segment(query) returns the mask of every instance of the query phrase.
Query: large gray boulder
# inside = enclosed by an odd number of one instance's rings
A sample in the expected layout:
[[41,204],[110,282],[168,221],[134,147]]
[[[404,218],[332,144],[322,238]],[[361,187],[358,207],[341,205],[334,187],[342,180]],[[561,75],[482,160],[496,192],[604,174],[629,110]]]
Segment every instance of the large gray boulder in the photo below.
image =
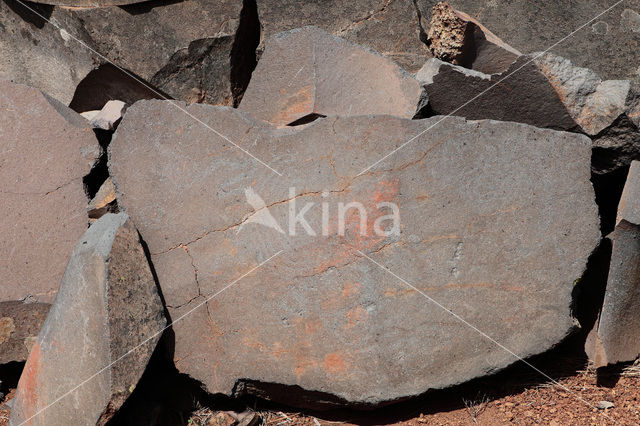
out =
[[145,368],[166,323],[163,312],[163,307],[137,232],[125,214],[106,214],[89,228],[74,248],[61,283],[59,292],[27,361],[18,385],[10,419],[10,425],[81,425],[104,424],[122,404],[135,387]]
[[608,236],[612,241],[612,252],[609,272],[603,305],[598,321],[587,342],[587,352],[597,367],[635,360],[640,354],[640,313],[637,308],[640,304],[640,162],[634,161],[631,165],[619,206],[615,230]]
[[[589,68],[605,79],[624,79],[635,78],[640,61],[640,1],[630,0],[619,3],[608,12],[597,16],[615,4],[605,4],[598,0],[588,0],[577,2],[554,1],[544,2],[521,0],[447,0],[454,9],[464,12],[480,22],[512,47],[525,54],[550,49],[554,53],[570,59],[578,65]],[[432,12],[432,8],[439,0],[415,0],[419,10],[424,31],[428,33]]]
[[[576,326],[571,314],[573,284],[583,274],[589,255],[599,242],[598,215],[590,179],[591,141],[585,136],[490,120],[475,122],[454,117],[411,120],[388,116],[328,117],[302,127],[274,129],[237,110],[200,105],[188,106],[189,112],[282,174],[282,178],[187,116],[177,115],[169,103],[143,100],[128,109],[111,145],[109,167],[121,205],[132,218],[147,243],[174,325],[176,367],[205,384],[208,391],[231,395],[249,392],[295,404],[310,404],[306,392],[286,392],[288,385],[320,393],[315,403],[378,404],[453,385],[499,370],[516,361],[515,357],[425,298],[426,294],[523,358],[542,352],[564,339]],[[388,268],[425,294],[420,294],[363,255]],[[384,155],[413,137],[412,142],[377,164]],[[360,202],[344,214],[338,211],[351,202]]]
[[428,58],[432,56],[423,41],[425,36],[419,23],[419,13],[412,0],[359,0],[346,2],[342,0],[257,0],[257,8],[262,29],[262,39],[266,40],[278,33],[296,28],[312,25],[323,29],[332,34],[369,48],[395,61],[409,72],[416,72]]
[[277,34],[266,43],[265,50],[248,86],[239,108],[250,113],[255,117],[278,126],[284,126],[320,115],[350,115],[389,114],[411,119],[415,114],[421,91],[418,81],[389,59],[369,50],[332,35],[315,27],[306,27]]
[[88,223],[86,210],[87,200],[83,185],[83,177],[89,173],[102,151],[88,121],[57,101],[35,89],[0,80],[0,184],[2,200],[0,206],[0,269],[3,275],[3,284],[0,288],[0,301],[28,300],[49,303],[53,300],[71,250],[75,242],[86,230]]

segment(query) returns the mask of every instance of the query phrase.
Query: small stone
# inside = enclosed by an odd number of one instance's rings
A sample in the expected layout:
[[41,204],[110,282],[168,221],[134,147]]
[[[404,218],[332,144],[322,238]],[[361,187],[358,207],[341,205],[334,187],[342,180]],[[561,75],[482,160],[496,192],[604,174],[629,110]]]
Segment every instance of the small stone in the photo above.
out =
[[609,409],[614,407],[616,405],[612,402],[608,401],[601,401],[597,404],[597,408],[600,410],[604,410]]
[[90,202],[87,208],[88,215],[90,219],[97,219],[99,218],[109,211],[112,204],[116,199],[116,190],[110,177],[105,180],[105,181],[100,187],[94,198]]
[[91,112],[81,114],[90,121],[94,128],[105,130],[113,130],[116,124],[122,117],[126,109],[126,105],[124,102],[117,100],[109,100],[100,111],[89,111]]

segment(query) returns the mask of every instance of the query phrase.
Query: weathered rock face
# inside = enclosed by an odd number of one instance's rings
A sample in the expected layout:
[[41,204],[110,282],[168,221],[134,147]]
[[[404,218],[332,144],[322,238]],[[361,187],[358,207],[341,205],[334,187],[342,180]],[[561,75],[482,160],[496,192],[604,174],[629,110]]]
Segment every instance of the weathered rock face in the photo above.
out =
[[[10,0],[0,2],[0,74],[0,78],[35,87],[68,105],[72,98],[77,84],[92,70],[98,58],[90,50],[71,39],[67,33],[59,30],[17,2]],[[29,3],[29,7],[34,9],[47,18],[53,17],[63,28],[79,37],[84,43],[92,43],[83,35],[81,23],[76,19],[64,13],[60,14],[54,13],[53,7]]]
[[53,99],[33,88],[0,81],[0,187],[2,193],[0,235],[0,269],[3,274],[3,284],[0,288],[0,301],[30,300],[48,302],[53,300],[71,249],[74,243],[87,228],[86,197],[83,187],[83,177],[89,173],[100,153],[100,147],[91,127],[85,119]]
[[124,102],[116,100],[111,100],[106,103],[102,109],[98,110],[88,111],[80,114],[88,120],[89,120],[94,128],[105,130],[114,130],[117,122],[121,119],[126,109],[126,105]]
[[575,130],[579,129],[549,81],[530,60],[527,56],[520,56],[504,73],[489,75],[450,64],[434,59],[429,60],[416,75],[429,99],[429,111],[434,114],[463,116],[469,119],[489,119],[520,122],[536,126],[560,130]]
[[22,362],[26,360],[49,310],[50,305],[45,303],[27,303],[20,301],[11,301],[9,302],[0,302],[0,364],[16,361]]
[[[501,0],[447,0],[454,9],[464,12],[483,24],[499,37],[524,54],[545,50],[557,43],[550,51],[570,59],[580,66],[589,68],[605,79],[631,78],[636,76],[640,55],[640,38],[637,33],[640,29],[640,3],[636,0],[621,3],[586,26],[594,17],[614,4],[604,4],[597,0],[588,0],[577,3],[561,2],[540,2]],[[423,30],[428,33],[432,12],[432,8],[439,0],[415,0],[420,11]],[[573,35],[569,36],[574,31],[582,27]],[[558,42],[568,36],[566,41]]]
[[361,0],[346,2],[339,0],[308,1],[304,0],[257,0],[257,6],[264,39],[284,31],[311,25],[321,28],[332,34],[372,49],[392,59],[409,72],[416,72],[431,55],[421,38],[424,38],[419,23],[419,15],[413,2],[409,0]]
[[166,324],[160,299],[136,230],[125,214],[108,214],[92,225],[86,232],[73,250],[56,299],[28,359],[19,383],[11,416],[11,424],[46,425],[94,424],[106,421],[122,404],[140,378],[160,336],[160,332]]
[[310,116],[388,114],[412,119],[415,113],[421,90],[417,81],[389,59],[314,27],[306,27],[274,35],[266,44],[265,50],[248,86],[239,108],[277,126],[289,125]]
[[[147,244],[174,323],[176,367],[203,382],[210,392],[237,393],[247,390],[277,399],[277,385],[291,385],[323,393],[326,403],[376,404],[460,383],[511,364],[516,359],[360,254],[364,253],[522,357],[545,351],[565,337],[575,326],[570,314],[573,284],[582,274],[589,255],[599,242],[598,219],[590,177],[591,143],[585,136],[492,121],[470,122],[452,116],[430,129],[440,118],[409,120],[389,116],[327,117],[304,127],[273,129],[236,110],[192,104],[188,111],[283,174],[282,178],[184,115],[176,115],[172,106],[160,101],[142,101],[129,108],[110,147],[110,169],[118,194],[118,203],[132,217]],[[413,142],[364,173],[360,172],[412,137]],[[340,216],[340,203],[360,202],[366,217],[355,207]],[[302,398],[290,403],[306,404]]]
[[139,3],[145,0],[40,0],[39,3],[47,4],[51,5],[73,7],[87,7],[92,8],[97,7],[120,6]]
[[70,10],[66,12],[83,22],[83,28],[98,50],[112,61],[139,76],[170,96],[188,101],[232,105],[235,96],[241,96],[255,63],[255,49],[259,40],[259,26],[254,4],[249,0],[243,2],[234,0],[214,1],[195,0],[186,2],[176,2],[159,5],[138,4],[119,8]]
[[441,60],[489,74],[500,73],[507,69],[517,58],[521,53],[505,43],[494,34],[477,21],[463,12],[457,11],[445,2],[440,2],[433,7],[428,36],[428,45],[435,57]]
[[612,239],[612,254],[604,301],[598,322],[587,344],[587,351],[597,367],[634,360],[640,355],[640,314],[637,309],[640,304],[640,162],[634,161],[631,166],[619,206],[617,222],[614,232],[608,237]]

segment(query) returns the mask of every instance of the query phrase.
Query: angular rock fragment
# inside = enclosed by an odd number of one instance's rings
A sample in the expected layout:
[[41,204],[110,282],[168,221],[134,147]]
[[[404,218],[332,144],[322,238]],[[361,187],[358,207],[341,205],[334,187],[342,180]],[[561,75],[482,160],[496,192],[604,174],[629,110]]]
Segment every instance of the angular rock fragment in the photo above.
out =
[[102,184],[94,197],[89,203],[87,209],[88,215],[90,219],[98,219],[111,210],[116,199],[116,195],[115,188],[110,177]]
[[106,215],[92,225],[82,237],[73,250],[55,301],[30,354],[19,382],[11,417],[11,424],[43,425],[104,424],[124,402],[140,378],[166,323],[160,298],[136,230],[124,213]]
[[423,41],[424,36],[419,23],[419,14],[413,2],[404,0],[361,0],[345,2],[340,0],[327,0],[319,2],[311,2],[303,0],[257,0],[257,7],[262,31],[262,39],[266,40],[280,32],[311,25],[321,28],[330,33],[371,49],[393,60],[409,72],[416,72],[431,55]]
[[248,86],[239,108],[258,118],[278,126],[289,125],[309,116],[387,114],[410,118],[414,116],[420,95],[420,87],[417,81],[391,61],[375,53],[314,27],[307,27],[278,34],[266,43],[265,50]]
[[[122,206],[136,224],[148,246],[174,324],[176,367],[202,382],[209,391],[235,395],[248,392],[298,405],[345,404],[373,405],[450,386],[503,368],[517,359],[363,256],[368,256],[522,357],[542,352],[561,341],[575,326],[571,314],[573,282],[582,276],[589,255],[599,242],[598,219],[590,177],[591,143],[586,136],[541,129],[521,124],[490,121],[471,122],[455,117],[412,120],[388,116],[327,117],[303,127],[275,129],[238,110],[191,104],[187,111],[284,175],[280,177],[202,125],[196,125],[164,101],[141,101],[129,108],[110,147],[110,171]],[[381,158],[412,138],[412,142],[380,162]]]
[[87,229],[86,198],[83,186],[83,177],[88,174],[100,155],[100,147],[91,127],[86,120],[57,101],[32,88],[0,80],[0,190],[2,198],[0,205],[0,270],[3,274],[3,284],[0,288],[0,301],[30,300],[50,303],[55,295],[73,244]]
[[21,362],[25,361],[36,339],[49,310],[50,305],[45,303],[27,303],[20,301],[11,301],[7,302],[0,302],[0,364],[16,361]]
[[[629,17],[640,10],[640,6],[637,2],[604,4],[598,0],[586,0],[578,2],[547,2],[500,0],[447,0],[455,10],[463,11],[481,23],[514,48],[526,54],[550,49],[554,53],[570,59],[580,66],[592,69],[599,75],[606,79],[628,79],[635,78],[640,58],[640,39],[633,30],[635,23]],[[415,3],[420,13],[422,26],[426,34],[430,30],[429,25],[432,15],[432,8],[439,0],[416,0]]]
[[463,12],[455,10],[445,2],[440,2],[433,6],[428,35],[428,44],[435,58],[488,74],[500,73],[507,69],[522,53],[508,45],[477,21]]
[[612,239],[612,252],[609,273],[603,305],[598,322],[593,330],[587,343],[587,352],[597,368],[616,363],[635,360],[640,354],[640,313],[637,308],[640,304],[640,162],[634,161],[631,166],[619,206],[617,222],[614,232],[608,237]]
[[521,56],[501,74],[490,75],[443,62],[434,58],[429,60],[416,75],[429,99],[428,107],[431,114],[464,116],[469,119],[488,119],[520,122],[536,126],[560,130],[578,130],[578,126],[573,119],[548,80],[527,56]]
[[113,130],[116,124],[122,117],[126,109],[126,105],[124,102],[116,100],[109,100],[101,110],[84,112],[80,114],[89,120],[94,128],[105,130]]

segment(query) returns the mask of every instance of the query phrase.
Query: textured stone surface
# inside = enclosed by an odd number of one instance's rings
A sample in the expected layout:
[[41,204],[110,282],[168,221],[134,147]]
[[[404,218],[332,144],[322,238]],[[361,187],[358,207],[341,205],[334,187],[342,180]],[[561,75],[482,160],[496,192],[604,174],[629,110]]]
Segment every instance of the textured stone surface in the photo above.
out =
[[[236,110],[199,105],[189,106],[188,111],[282,173],[281,178],[230,144],[160,101],[142,101],[129,108],[110,147],[110,169],[118,194],[118,202],[132,218],[147,243],[172,319],[187,315],[174,325],[177,369],[202,381],[210,392],[235,393],[254,392],[294,404],[307,404],[302,391],[286,392],[286,384],[321,393],[324,403],[375,404],[462,382],[509,365],[516,359],[355,251],[360,250],[524,358],[543,351],[562,340],[575,327],[570,311],[574,281],[582,275],[589,255],[599,242],[598,217],[590,180],[590,142],[587,137],[518,124],[488,121],[470,122],[451,116],[426,132],[439,119],[409,120],[389,116],[327,117],[304,127],[273,129]],[[374,232],[376,221],[390,212],[381,202],[396,202],[400,216],[401,234]],[[341,236],[336,204],[360,201],[369,215],[363,224],[354,209],[346,215]],[[308,202],[316,203],[304,214],[315,237],[297,223],[295,235],[286,232],[290,208],[298,215]],[[358,177],[359,173],[400,144],[417,135],[414,141]],[[263,204],[280,228],[259,225],[266,222]],[[327,203],[329,213],[324,236],[321,203]],[[233,282],[204,306],[189,311]],[[280,251],[284,251],[258,269],[251,270]]]
[[558,96],[550,82],[526,56],[520,56],[504,73],[489,75],[470,70],[434,59],[429,60],[416,75],[428,96],[429,102],[429,112],[436,114],[464,116],[469,119],[489,119],[520,122],[536,126],[560,130],[578,130],[579,128]]
[[107,178],[103,184],[101,185],[93,199],[89,203],[87,207],[87,212],[90,219],[98,219],[106,213],[110,211],[116,198],[115,188],[110,178]]
[[[135,386],[143,372],[159,338],[165,323],[162,304],[136,230],[125,214],[104,216],[89,228],[74,248],[61,283],[59,292],[28,359],[18,385],[10,420],[11,424],[47,425],[102,424],[119,408]],[[132,352],[127,353],[148,339],[151,339]],[[46,410],[41,410],[54,401]]]
[[16,361],[22,362],[26,360],[30,350],[37,336],[49,310],[50,305],[45,303],[27,303],[20,301],[10,301],[8,302],[0,302],[0,364]]
[[620,362],[633,361],[640,355],[640,314],[637,309],[640,304],[640,162],[634,161],[631,165],[619,204],[615,230],[608,236],[612,241],[612,254],[604,301],[598,322],[592,331],[586,344],[586,350],[596,367],[600,367]]
[[414,117],[420,94],[420,87],[417,81],[389,59],[314,27],[306,27],[274,35],[266,44],[265,50],[248,86],[239,108],[252,114],[258,118],[278,126],[288,125],[310,115],[350,115],[387,114],[410,118]]
[[[640,11],[640,0],[630,0],[622,2],[605,14],[593,19],[615,3],[603,3],[598,0],[588,0],[577,2],[565,2],[561,1],[541,2],[521,0],[448,0],[449,4],[458,11],[463,11],[480,22],[508,44],[524,54],[545,50],[553,46],[550,51],[570,59],[580,66],[589,68],[605,79],[635,78],[640,60],[640,28],[634,19]],[[428,33],[432,7],[438,0],[415,0],[420,11],[424,30]]]
[[116,100],[109,100],[101,110],[84,112],[80,114],[92,123],[92,127],[104,130],[112,130],[115,128],[115,124],[120,120],[126,109],[126,105],[124,102]]
[[257,0],[259,17],[263,30],[263,40],[276,34],[291,29],[312,25],[323,29],[332,34],[372,49],[392,59],[409,72],[416,72],[431,55],[420,37],[424,38],[419,23],[419,16],[413,0],[361,0],[345,2],[340,0]]
[[100,147],[91,127],[85,119],[53,99],[32,88],[0,80],[0,189],[2,200],[0,204],[0,269],[3,275],[3,284],[0,288],[0,301],[22,300],[27,299],[45,302],[52,302],[70,252],[75,242],[87,229],[86,198],[83,186],[83,177],[89,173],[100,153]]
[[429,47],[436,58],[482,72],[490,74],[503,72],[522,54],[505,43],[480,23],[463,12],[455,10],[445,2],[440,2],[433,6],[427,39]]
[[96,7],[120,6],[143,2],[145,0],[39,0],[39,3],[59,6],[78,7],[87,7],[91,8]]
[[244,61],[255,62],[255,48],[258,44],[259,30],[255,8],[251,1],[245,1],[245,13],[242,17],[243,2],[234,0],[213,1],[203,0],[192,0],[162,4],[145,3],[116,8],[80,9],[65,11],[71,16],[82,21],[84,30],[98,51],[115,63],[139,76],[170,96],[188,101],[232,105],[234,91],[241,92],[254,65],[246,65],[251,69],[246,69]]

